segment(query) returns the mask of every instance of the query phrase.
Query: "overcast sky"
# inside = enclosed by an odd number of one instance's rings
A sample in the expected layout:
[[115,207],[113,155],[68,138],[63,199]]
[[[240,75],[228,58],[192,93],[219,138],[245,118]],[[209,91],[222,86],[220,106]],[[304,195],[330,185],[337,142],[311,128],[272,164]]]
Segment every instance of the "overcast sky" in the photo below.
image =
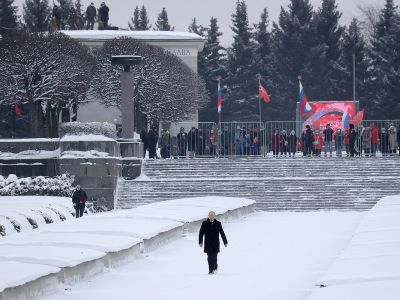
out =
[[[232,33],[229,26],[231,25],[231,14],[234,12],[236,0],[142,0],[138,1],[128,0],[110,0],[105,2],[110,8],[110,21],[112,25],[126,28],[136,5],[140,6],[145,5],[148,10],[150,20],[153,25],[157,18],[158,13],[165,7],[168,13],[170,24],[174,26],[176,31],[186,31],[193,18],[196,17],[199,24],[208,25],[209,21],[212,16],[217,17],[219,22],[220,28],[224,35],[221,40],[225,44],[230,43]],[[289,0],[247,0],[250,24],[257,23],[263,7],[267,7],[269,11],[271,20],[276,21],[279,15],[281,6],[287,7]],[[355,16],[360,15],[356,5],[384,5],[385,0],[338,0],[340,10],[343,12],[343,22],[347,23]],[[320,6],[321,0],[310,0],[314,7]],[[81,0],[85,7],[90,4],[91,0]],[[98,8],[102,0],[92,0]],[[22,7],[23,0],[15,0],[15,3]],[[53,0],[48,1],[53,4]],[[399,4],[399,0],[396,0],[397,4]]]

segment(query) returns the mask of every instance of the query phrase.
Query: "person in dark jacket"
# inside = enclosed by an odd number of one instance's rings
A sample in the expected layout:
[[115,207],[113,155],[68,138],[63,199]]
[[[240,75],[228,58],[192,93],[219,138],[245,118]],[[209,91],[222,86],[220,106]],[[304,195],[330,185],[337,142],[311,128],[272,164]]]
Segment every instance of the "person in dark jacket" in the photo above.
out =
[[95,7],[93,1],[87,8],[86,12],[86,16],[87,22],[86,30],[92,30],[94,29],[94,25],[97,14],[97,11]]
[[330,124],[327,124],[325,130],[323,130],[323,134],[325,153],[325,157],[327,157],[328,150],[331,158],[332,157],[332,153],[333,147],[332,149],[332,144],[334,133],[333,129],[330,126]]
[[102,2],[100,7],[99,9],[99,13],[100,21],[101,21],[103,26],[102,27],[103,29],[107,29],[108,27],[109,13],[109,9],[106,5],[105,2]]
[[61,30],[61,12],[60,8],[56,5],[53,6],[52,14],[55,21],[55,23],[57,30]]
[[169,158],[170,156],[170,134],[168,130],[164,129],[163,130],[160,139],[159,144],[162,159],[163,158]]
[[228,244],[227,239],[223,230],[221,222],[217,221],[215,218],[215,211],[210,211],[208,215],[208,219],[202,223],[199,233],[199,246],[203,248],[203,236],[204,238],[204,253],[207,253],[208,259],[209,270],[209,274],[216,274],[218,268],[217,259],[218,254],[220,251],[220,240],[219,238],[220,234],[226,248]]
[[143,158],[145,158],[146,154],[146,152],[148,149],[147,132],[145,128],[143,128],[140,133],[140,138],[143,144]]
[[77,185],[72,197],[72,202],[75,209],[76,214],[76,218],[78,218],[82,217],[85,209],[85,204],[88,199],[86,192],[83,190],[82,190],[80,185]]
[[305,155],[311,157],[311,154],[313,150],[314,134],[312,130],[311,129],[310,125],[306,125],[305,140]]
[[358,155],[358,153],[355,148],[357,138],[358,134],[354,127],[354,124],[350,124],[349,127],[349,144],[350,156],[353,157]]
[[382,154],[382,156],[387,156],[389,152],[389,137],[388,133],[387,133],[385,128],[381,128],[380,139],[380,150]]
[[147,140],[149,152],[149,158],[152,159],[153,159],[157,158],[156,149],[158,140],[158,136],[157,127],[155,126],[154,125],[147,135]]
[[189,155],[190,157],[194,157],[198,149],[198,132],[195,127],[192,127],[188,134],[188,149]]
[[186,157],[187,145],[187,134],[185,131],[184,127],[182,127],[181,126],[180,131],[177,136],[177,140],[178,154],[179,157]]

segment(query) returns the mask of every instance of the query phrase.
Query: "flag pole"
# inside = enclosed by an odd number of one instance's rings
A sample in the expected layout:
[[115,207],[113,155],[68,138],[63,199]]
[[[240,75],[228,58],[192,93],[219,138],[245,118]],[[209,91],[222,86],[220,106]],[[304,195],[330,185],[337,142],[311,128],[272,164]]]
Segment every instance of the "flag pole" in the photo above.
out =
[[[222,130],[221,126],[222,118],[221,113],[222,115],[222,106],[221,109],[218,107],[218,118],[217,135],[218,140],[217,155],[219,157],[221,153],[222,140],[221,142],[222,134]],[[221,82],[222,80],[222,76],[218,76],[217,78],[218,84],[218,88],[220,89]]]
[[[259,123],[260,129],[261,131],[262,119],[262,110],[261,99],[262,98],[258,97],[259,103]],[[259,74],[257,74],[256,77],[258,81],[258,86],[260,87],[262,76]]]

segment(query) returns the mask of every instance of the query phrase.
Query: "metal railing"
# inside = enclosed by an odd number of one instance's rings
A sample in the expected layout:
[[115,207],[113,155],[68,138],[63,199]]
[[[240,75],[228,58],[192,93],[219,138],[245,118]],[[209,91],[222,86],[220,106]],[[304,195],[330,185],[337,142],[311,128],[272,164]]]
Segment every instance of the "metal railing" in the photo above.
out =
[[337,156],[393,156],[398,154],[400,135],[400,120],[366,120],[355,126],[353,130],[332,127],[330,131],[325,124],[312,127],[312,137],[305,130],[305,122],[289,121],[274,121],[262,123],[258,122],[233,122],[209,123],[205,122],[177,123],[171,133],[167,130],[162,130],[159,141],[161,157],[165,158],[174,157],[178,158],[211,157],[249,156],[260,157],[291,157],[314,156],[318,157]]

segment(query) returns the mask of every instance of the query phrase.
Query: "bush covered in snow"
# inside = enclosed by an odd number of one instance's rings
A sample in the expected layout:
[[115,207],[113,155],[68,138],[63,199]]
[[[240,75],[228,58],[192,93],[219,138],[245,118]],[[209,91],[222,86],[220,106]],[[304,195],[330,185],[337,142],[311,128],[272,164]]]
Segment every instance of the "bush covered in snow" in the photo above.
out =
[[62,196],[71,197],[74,190],[72,186],[73,180],[74,182],[74,177],[68,174],[64,174],[56,177],[55,178],[51,178],[40,176],[33,178],[30,177],[18,179],[14,174],[11,174],[6,178],[0,175],[0,195],[3,196],[26,195],[56,196]]
[[116,129],[114,125],[106,122],[89,122],[85,123],[81,122],[67,122],[69,123],[64,123],[60,126],[59,133],[60,138],[66,135],[100,135],[105,136],[109,138],[115,139],[117,138],[116,133]]

